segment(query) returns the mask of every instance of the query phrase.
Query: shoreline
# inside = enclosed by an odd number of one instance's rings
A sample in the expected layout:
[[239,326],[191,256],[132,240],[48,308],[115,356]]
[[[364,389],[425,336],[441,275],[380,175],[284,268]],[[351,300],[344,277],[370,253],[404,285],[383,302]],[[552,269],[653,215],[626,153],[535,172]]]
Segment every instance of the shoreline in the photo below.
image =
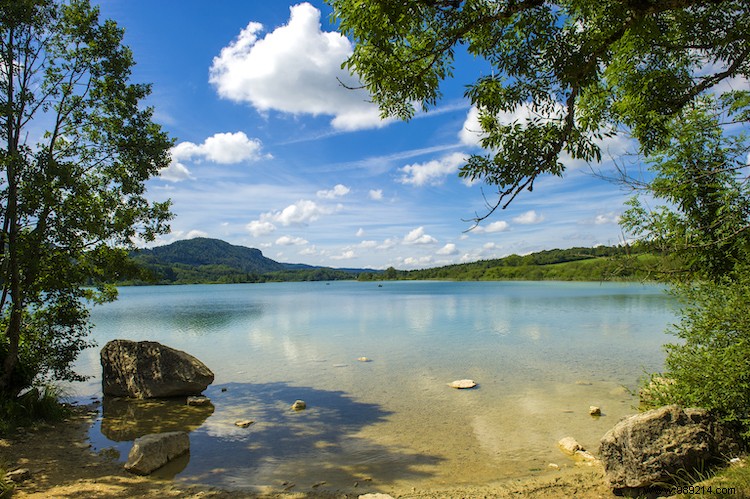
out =
[[575,493],[587,497],[616,498],[606,483],[601,465],[572,467],[538,476],[510,479],[490,484],[405,490],[374,483],[362,483],[355,491],[325,490],[325,484],[316,487],[300,484],[289,488],[259,492],[240,490],[227,490],[201,485],[184,485],[178,482],[136,476],[124,470],[121,463],[104,453],[95,454],[88,441],[88,430],[98,414],[92,407],[74,407],[69,418],[59,423],[21,430],[0,441],[0,465],[9,471],[19,468],[28,469],[32,475],[29,479],[16,485],[13,497],[41,498],[46,497],[178,497],[223,498],[356,498],[360,495],[371,493],[389,494],[395,498],[421,499],[487,497],[538,497],[547,499],[569,497]]

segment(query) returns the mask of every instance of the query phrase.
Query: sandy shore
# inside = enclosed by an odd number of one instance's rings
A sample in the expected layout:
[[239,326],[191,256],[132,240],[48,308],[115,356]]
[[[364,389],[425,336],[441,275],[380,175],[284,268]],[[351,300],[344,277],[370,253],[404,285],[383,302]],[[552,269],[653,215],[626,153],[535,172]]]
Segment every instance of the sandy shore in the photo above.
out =
[[13,497],[46,498],[108,498],[157,497],[244,498],[354,498],[366,493],[383,493],[402,498],[491,498],[522,497],[561,498],[574,496],[597,498],[610,498],[615,497],[606,485],[601,467],[597,465],[569,468],[543,477],[511,480],[492,484],[451,489],[411,490],[397,490],[371,482],[358,485],[356,492],[327,490],[324,483],[316,487],[287,484],[288,490],[271,491],[264,493],[219,490],[205,487],[189,486],[132,475],[124,470],[116,460],[93,452],[87,440],[87,432],[97,413],[78,407],[66,422],[20,431],[5,439],[0,439],[0,466],[10,470],[25,468],[31,472],[30,478],[18,484]]

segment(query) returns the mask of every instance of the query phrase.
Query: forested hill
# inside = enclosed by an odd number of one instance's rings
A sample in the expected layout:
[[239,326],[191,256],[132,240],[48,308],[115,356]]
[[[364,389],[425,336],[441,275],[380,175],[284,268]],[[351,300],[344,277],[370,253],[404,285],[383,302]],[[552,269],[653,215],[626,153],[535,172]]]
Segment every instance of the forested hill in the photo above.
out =
[[147,249],[142,249],[131,253],[131,257],[138,267],[142,269],[141,279],[129,281],[130,284],[152,283],[165,284],[212,283],[223,283],[354,279],[357,274],[369,269],[336,269],[298,264],[281,263],[266,257],[257,249],[233,245],[221,240],[205,238],[196,238],[174,242],[168,245]]
[[575,281],[634,280],[653,278],[648,269],[655,268],[661,259],[636,246],[601,246],[592,248],[582,247],[546,250],[525,255],[512,255],[502,258],[409,271],[401,271],[391,268],[380,274],[363,273],[359,275],[359,280],[401,279],[416,280],[442,279],[451,280],[552,280]]
[[257,249],[233,245],[220,240],[204,238],[176,241],[168,245],[133,252],[130,257],[141,270],[141,278],[126,282],[130,284],[156,283],[160,284],[227,283],[279,281],[309,281],[357,279],[362,280],[407,279],[484,280],[570,280],[576,281],[629,280],[648,278],[646,268],[653,265],[657,258],[631,246],[557,249],[542,251],[525,255],[511,255],[503,258],[417,270],[405,271],[390,268],[384,271],[365,269],[338,269],[297,264],[281,263],[266,257]]

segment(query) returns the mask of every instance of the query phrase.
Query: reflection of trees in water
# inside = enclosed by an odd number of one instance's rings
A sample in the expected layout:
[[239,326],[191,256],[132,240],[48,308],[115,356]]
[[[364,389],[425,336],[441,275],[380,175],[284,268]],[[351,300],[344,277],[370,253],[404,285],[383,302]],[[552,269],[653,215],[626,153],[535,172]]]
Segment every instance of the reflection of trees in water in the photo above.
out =
[[102,408],[101,433],[108,439],[115,442],[132,441],[141,436],[148,434],[175,431],[193,431],[202,425],[214,411],[214,406],[210,404],[206,406],[187,406],[185,398],[140,400],[116,397],[104,397]]
[[[125,399],[105,399],[100,431],[111,440],[131,440],[145,433],[182,430],[190,431],[191,448],[189,463],[180,462],[158,471],[157,476],[169,478],[180,472],[179,479],[231,488],[250,488],[270,485],[277,488],[284,480],[309,485],[322,480],[336,487],[351,487],[353,483],[366,477],[384,480],[427,478],[430,469],[441,461],[440,457],[416,453],[405,448],[387,447],[359,437],[359,432],[368,426],[385,422],[391,413],[374,404],[358,402],[341,391],[329,391],[280,383],[246,384],[232,383],[227,385],[211,386],[206,392],[214,406],[209,408],[189,407],[179,400],[134,401]],[[293,412],[290,405],[299,398],[307,403],[307,410]],[[234,423],[242,418],[256,421],[250,428],[238,428]],[[123,448],[123,460],[128,452]]]

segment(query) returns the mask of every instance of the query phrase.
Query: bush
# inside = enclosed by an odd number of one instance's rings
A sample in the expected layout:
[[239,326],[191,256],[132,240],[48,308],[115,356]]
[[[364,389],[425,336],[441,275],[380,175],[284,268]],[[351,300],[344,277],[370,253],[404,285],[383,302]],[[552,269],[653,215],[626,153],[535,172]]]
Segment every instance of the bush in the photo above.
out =
[[39,421],[60,421],[70,414],[69,408],[59,402],[63,394],[59,388],[49,385],[41,389],[33,388],[12,399],[0,399],[0,435],[6,434],[19,426],[26,426]]
[[740,271],[733,280],[728,277],[716,281],[681,285],[674,288],[676,293],[683,303],[680,322],[672,326],[671,333],[683,341],[666,346],[665,372],[659,376],[668,379],[669,383],[655,383],[652,376],[651,386],[644,389],[648,397],[641,397],[650,407],[674,402],[686,406],[702,407],[713,411],[725,420],[741,424],[745,437],[750,437],[750,308],[750,272]]

